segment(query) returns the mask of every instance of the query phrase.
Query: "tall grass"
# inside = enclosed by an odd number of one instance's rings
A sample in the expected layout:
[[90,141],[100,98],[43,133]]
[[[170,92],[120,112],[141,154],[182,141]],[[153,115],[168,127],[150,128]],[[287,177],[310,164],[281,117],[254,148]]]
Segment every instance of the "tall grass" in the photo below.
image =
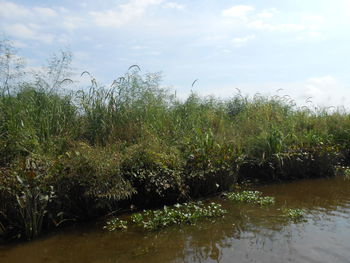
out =
[[[245,97],[240,94],[224,100],[190,94],[187,99],[179,100],[168,90],[161,86],[161,80],[158,74],[141,74],[137,67],[134,67],[108,87],[101,87],[89,73],[82,74],[84,78],[91,77],[91,85],[76,91],[62,91],[57,84],[44,85],[39,81],[18,84],[14,86],[1,86],[0,99],[0,236],[13,236],[19,234],[32,239],[45,229],[73,220],[83,220],[135,204],[139,206],[156,206],[208,195],[229,189],[232,184],[246,180],[275,180],[334,175],[334,165],[349,162],[350,116],[347,112],[299,108],[287,97],[269,97],[257,95],[252,98]],[[24,165],[28,160],[39,165],[29,167]],[[53,80],[62,84],[63,80],[54,75]]]

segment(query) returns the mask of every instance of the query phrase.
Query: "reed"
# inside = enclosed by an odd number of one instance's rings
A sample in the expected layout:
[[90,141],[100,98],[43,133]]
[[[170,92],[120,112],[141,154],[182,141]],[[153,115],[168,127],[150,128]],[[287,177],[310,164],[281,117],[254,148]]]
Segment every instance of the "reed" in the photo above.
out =
[[[349,165],[350,115],[341,109],[333,111],[296,106],[288,96],[262,96],[246,97],[239,93],[231,98],[223,99],[203,97],[193,93],[183,100],[178,99],[172,92],[161,85],[161,76],[157,74],[142,74],[137,66],[132,67],[109,87],[99,85],[96,79],[88,72],[83,73],[81,78],[90,78],[90,85],[77,90],[64,72],[68,67],[69,59],[56,59],[43,77],[7,83],[2,79],[0,89],[0,235],[9,236],[20,234],[29,238],[37,236],[43,228],[48,229],[66,220],[85,220],[126,207],[131,204],[141,207],[156,207],[166,204],[172,204],[229,190],[232,184],[244,181],[276,181],[308,177],[331,176],[335,173],[335,165]],[[16,175],[25,181],[27,169],[20,164],[33,160],[41,164],[35,174],[46,176],[35,176],[36,187],[23,188]],[[55,198],[51,198],[48,189],[55,193]],[[34,224],[38,230],[32,230]]]

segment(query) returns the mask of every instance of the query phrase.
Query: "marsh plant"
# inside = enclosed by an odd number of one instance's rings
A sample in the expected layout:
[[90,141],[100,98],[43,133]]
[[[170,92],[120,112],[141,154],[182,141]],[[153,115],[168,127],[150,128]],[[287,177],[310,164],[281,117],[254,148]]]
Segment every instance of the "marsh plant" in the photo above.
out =
[[194,203],[190,203],[178,204],[172,207],[164,206],[164,208],[160,210],[148,210],[141,213],[136,213],[131,216],[131,221],[138,226],[143,228],[147,230],[154,230],[166,227],[173,225],[192,224],[196,223],[199,220],[205,218],[210,218],[223,216],[227,211],[223,209],[221,205],[216,203],[204,204],[201,202]]
[[109,231],[122,230],[124,230],[128,228],[128,222],[124,220],[122,220],[117,217],[114,218],[107,221],[105,226],[102,228]]
[[305,218],[305,211],[301,209],[296,209],[288,208],[290,209],[284,208],[286,209],[282,209],[284,216],[291,220],[296,222],[301,221],[306,221]]
[[[0,235],[32,238],[44,230],[57,226],[56,214],[60,215],[59,220],[88,220],[134,204],[141,208],[159,207],[168,203],[184,202],[229,190],[230,185],[248,180],[255,181],[275,181],[333,176],[335,172],[334,165],[349,165],[350,133],[350,116],[346,111],[336,110],[332,112],[325,109],[310,107],[297,107],[289,96],[245,96],[239,93],[225,99],[200,96],[194,93],[182,99],[161,84],[161,75],[157,73],[143,74],[137,66],[132,67],[110,85],[100,85],[92,73],[84,72],[80,78],[91,80],[85,85],[69,80],[73,73],[70,68],[71,56],[70,52],[63,52],[49,60],[49,64],[36,75],[26,71],[18,55],[8,42],[0,41]],[[264,197],[254,192],[228,194],[229,199],[264,205],[273,203],[273,198]],[[23,168],[22,161],[35,157],[40,168]],[[148,219],[142,219],[146,226],[152,227]],[[160,220],[153,225],[169,224]]]
[[263,206],[271,205],[275,203],[275,198],[270,196],[262,196],[262,192],[256,191],[240,191],[242,192],[238,192],[226,193],[224,196],[228,199],[232,201],[253,204],[257,204]]
[[343,173],[344,175],[344,179],[346,180],[350,180],[350,168],[348,167],[344,167]]
[[7,227],[20,229],[20,233],[27,239],[32,239],[40,235],[43,227],[45,217],[48,212],[48,206],[55,196],[53,189],[54,188],[47,183],[47,175],[43,169],[42,165],[33,159],[28,158],[23,160],[17,169],[13,170],[7,174],[1,174],[1,179],[0,193],[2,197],[13,201],[11,206],[3,206],[0,216],[5,219]]

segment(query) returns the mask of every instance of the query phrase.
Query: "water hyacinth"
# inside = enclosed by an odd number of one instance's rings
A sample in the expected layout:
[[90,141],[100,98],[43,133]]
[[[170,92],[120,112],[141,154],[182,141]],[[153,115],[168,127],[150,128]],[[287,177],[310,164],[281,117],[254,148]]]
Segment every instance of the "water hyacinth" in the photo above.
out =
[[128,222],[124,220],[122,220],[117,217],[107,221],[105,226],[102,228],[109,231],[122,230],[127,229],[127,224]]
[[140,213],[133,214],[131,218],[133,223],[134,223],[138,226],[148,230],[154,230],[162,228],[173,225],[189,224],[193,224],[200,219],[205,218],[219,217],[224,215],[227,211],[223,209],[221,205],[213,202],[207,205],[206,205],[201,202],[193,203],[176,204],[175,206],[171,207],[164,206],[164,208],[160,210],[152,210],[144,211]]
[[263,206],[267,205],[271,205],[275,203],[275,199],[274,197],[266,196],[262,196],[262,193],[258,191],[244,191],[240,192],[226,193],[225,196],[228,199],[232,201],[242,202],[246,203],[257,204]]
[[283,209],[284,216],[289,218],[290,219],[294,221],[304,221],[304,217],[305,211],[301,209]]
[[[11,85],[0,85],[0,235],[10,239],[20,237],[31,239],[39,235],[42,230],[49,231],[64,222],[92,220],[100,215],[130,206],[129,199],[140,209],[151,204],[158,206],[179,201],[202,198],[228,190],[231,185],[247,180],[265,182],[334,176],[334,165],[347,166],[350,143],[350,114],[346,112],[309,107],[297,107],[291,98],[284,96],[264,96],[257,94],[252,97],[239,93],[230,98],[222,99],[211,97],[203,97],[191,92],[187,98],[179,99],[161,83],[161,76],[157,73],[142,74],[138,66],[133,66],[109,85],[102,85],[88,72],[83,72],[80,77],[91,81],[77,90],[69,79],[71,55],[62,51],[61,57],[55,56],[40,75],[22,72],[25,79],[12,79],[8,70],[18,57],[13,54],[0,52],[0,73],[0,84],[7,83],[6,79],[11,79]],[[266,205],[274,203],[274,199],[250,192],[229,194],[226,198],[238,201]],[[35,187],[26,188],[16,178],[16,173],[25,178],[37,173]],[[22,166],[29,159],[40,165],[36,167]],[[35,197],[35,206],[28,197],[24,203],[24,196]],[[344,178],[350,178],[350,170],[344,170]],[[150,224],[146,212],[141,220]],[[191,221],[190,216],[186,215],[184,221]],[[50,192],[55,192],[55,198],[50,198]],[[179,213],[171,210],[167,207],[167,213]],[[199,212],[190,211],[193,218]],[[8,45],[0,40],[0,45]],[[39,212],[40,220],[35,219]],[[35,222],[36,228],[30,225]]]

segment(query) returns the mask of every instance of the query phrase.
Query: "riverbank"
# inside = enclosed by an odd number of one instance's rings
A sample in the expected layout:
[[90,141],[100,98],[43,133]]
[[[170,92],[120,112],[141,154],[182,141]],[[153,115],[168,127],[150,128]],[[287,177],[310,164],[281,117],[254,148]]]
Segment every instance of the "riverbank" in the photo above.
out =
[[159,74],[141,75],[137,68],[132,68],[109,88],[99,86],[93,77],[89,87],[73,92],[67,81],[64,88],[58,85],[53,89],[36,82],[21,83],[14,87],[2,87],[0,102],[0,236],[5,240],[17,238],[32,239],[47,231],[74,222],[88,221],[104,215],[131,208],[152,208],[212,195],[230,189],[233,185],[244,181],[259,182],[272,182],[305,178],[329,177],[335,174],[335,166],[348,166],[350,139],[350,114],[340,111],[329,112],[325,109],[298,108],[288,96],[257,97],[249,98],[238,94],[226,100],[192,94],[186,99],[179,100],[173,93],[160,85]]
[[[134,263],[139,262],[199,262],[208,263],[213,261],[222,263],[237,262],[305,262],[346,262],[350,255],[349,245],[350,229],[350,182],[342,177],[298,180],[293,182],[252,186],[247,189],[260,191],[266,196],[274,196],[276,201],[274,205],[263,206],[247,203],[239,203],[219,198],[210,198],[207,202],[220,203],[224,209],[228,211],[225,216],[211,220],[202,220],[194,225],[175,225],[155,231],[145,231],[130,224],[126,230],[110,232],[102,229],[103,222],[79,225],[74,228],[69,228],[52,235],[47,235],[31,242],[25,242],[9,246],[0,247],[0,257],[3,262],[12,263],[22,262],[24,257],[28,263],[63,262],[71,263],[82,261],[88,263],[99,262],[103,263],[116,262]],[[302,209],[305,213],[305,220],[295,223],[283,215],[283,209]],[[127,220],[124,215],[122,219]]]

